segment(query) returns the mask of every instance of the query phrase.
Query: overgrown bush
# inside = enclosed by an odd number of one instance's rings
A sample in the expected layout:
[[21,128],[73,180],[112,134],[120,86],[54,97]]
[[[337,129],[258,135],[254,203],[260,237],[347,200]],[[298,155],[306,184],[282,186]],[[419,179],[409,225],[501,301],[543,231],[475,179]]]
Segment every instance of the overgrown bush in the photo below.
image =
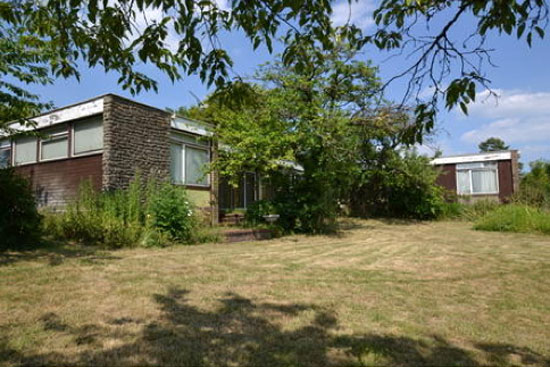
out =
[[181,188],[169,184],[165,184],[149,193],[147,212],[149,226],[169,235],[174,240],[178,242],[189,243],[192,239],[194,230],[196,226],[196,222],[191,205],[184,190]]
[[445,190],[435,183],[439,172],[431,166],[427,157],[421,156],[414,151],[408,151],[400,152],[389,149],[386,153],[382,153],[365,168],[361,184],[351,192],[351,208],[353,216],[366,217],[383,217],[421,219],[432,219],[440,217],[446,209]]
[[41,217],[36,208],[35,200],[29,182],[24,178],[16,174],[13,169],[0,169],[0,249],[5,248],[19,248],[29,246],[36,245],[40,238],[41,221]]
[[531,170],[521,179],[519,191],[513,196],[512,201],[516,203],[523,204],[539,208],[550,209],[550,162],[539,160],[530,163]]
[[95,192],[90,182],[84,182],[80,187],[78,197],[68,205],[64,213],[47,213],[44,225],[47,233],[62,239],[113,248],[140,246],[161,246],[173,243],[190,243],[196,240],[193,236],[197,223],[184,189],[167,183],[150,182],[146,187],[141,183],[139,177],[130,184],[128,189],[109,192]]
[[266,200],[258,200],[248,206],[245,215],[245,221],[248,225],[255,226],[266,223],[264,216],[271,214],[278,214],[272,201]]
[[512,232],[529,233],[537,233],[550,234],[550,212],[524,205],[510,204],[508,205],[503,205],[481,217],[475,224],[474,228],[479,230]]

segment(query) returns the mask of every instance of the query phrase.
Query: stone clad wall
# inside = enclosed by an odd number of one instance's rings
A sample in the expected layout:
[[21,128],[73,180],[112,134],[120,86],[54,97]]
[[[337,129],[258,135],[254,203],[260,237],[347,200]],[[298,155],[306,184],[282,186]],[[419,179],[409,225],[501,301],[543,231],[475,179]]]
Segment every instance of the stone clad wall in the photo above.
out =
[[102,186],[104,190],[118,189],[127,187],[138,169],[144,178],[153,177],[160,179],[165,179],[169,177],[170,169],[170,153],[169,149],[170,123],[170,113],[113,95],[106,95],[104,99],[103,126],[104,136],[104,148],[102,164],[103,171]]

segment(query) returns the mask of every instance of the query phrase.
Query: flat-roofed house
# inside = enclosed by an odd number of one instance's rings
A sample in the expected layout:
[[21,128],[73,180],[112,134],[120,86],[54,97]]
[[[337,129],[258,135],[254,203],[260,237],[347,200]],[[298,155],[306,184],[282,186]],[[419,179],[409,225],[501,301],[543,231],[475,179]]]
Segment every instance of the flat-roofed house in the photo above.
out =
[[107,94],[98,97],[54,110],[32,118],[35,124],[32,128],[13,123],[10,127],[17,130],[36,130],[39,134],[24,136],[0,137],[0,167],[13,166],[16,171],[29,179],[36,196],[38,205],[61,209],[76,194],[83,180],[90,180],[95,190],[109,190],[126,188],[138,171],[144,178],[170,179],[173,184],[185,186],[190,199],[198,207],[211,213],[212,222],[217,222],[219,216],[236,209],[245,209],[262,196],[260,181],[255,173],[246,173],[237,188],[230,187],[222,180],[218,180],[216,172],[206,173],[206,166],[217,152],[212,143],[213,126],[208,123],[176,116],[166,111],[113,94]]
[[431,164],[442,170],[436,182],[441,186],[458,195],[460,201],[471,202],[484,199],[495,200],[506,202],[513,193],[517,192],[519,185],[519,173],[518,160],[519,156],[517,150],[502,151],[463,155],[442,157],[432,160]]

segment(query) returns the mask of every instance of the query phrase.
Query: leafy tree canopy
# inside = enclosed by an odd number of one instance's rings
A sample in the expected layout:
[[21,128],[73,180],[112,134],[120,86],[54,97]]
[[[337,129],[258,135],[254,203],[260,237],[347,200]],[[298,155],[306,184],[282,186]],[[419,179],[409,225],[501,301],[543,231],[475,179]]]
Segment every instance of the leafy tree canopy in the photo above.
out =
[[[119,0],[113,1],[85,0],[53,0],[45,1],[21,0],[0,2],[0,71],[2,78],[0,85],[0,99],[3,103],[0,121],[5,121],[38,111],[46,105],[38,103],[38,97],[20,87],[21,84],[37,83],[44,84],[52,82],[52,77],[79,77],[78,60],[82,61],[92,67],[97,66],[119,74],[119,84],[133,93],[146,89],[158,89],[157,82],[139,70],[139,64],[152,64],[175,81],[186,75],[198,74],[205,83],[219,87],[229,81],[232,61],[217,37],[224,32],[238,30],[243,31],[255,48],[265,44],[271,52],[274,37],[283,36],[289,46],[285,52],[287,62],[294,58],[296,45],[315,44],[320,53],[332,47],[330,14],[330,0],[293,0],[271,1],[260,0],[232,1],[229,9],[223,8],[214,0]],[[352,38],[354,26],[341,31],[342,36]],[[169,44],[170,34],[176,34],[178,41],[176,48]]]
[[480,152],[485,152],[500,151],[507,150],[511,147],[510,146],[505,144],[505,142],[501,139],[497,137],[491,137],[486,140],[482,142],[478,145]]
[[[134,93],[147,89],[158,89],[157,82],[139,70],[139,64],[152,64],[175,81],[187,75],[198,74],[205,83],[218,87],[230,85],[232,60],[218,38],[222,33],[238,30],[243,32],[255,48],[264,45],[271,51],[274,38],[282,36],[286,45],[282,60],[283,64],[301,68],[310,67],[299,60],[300,49],[305,46],[315,51],[316,57],[306,62],[319,64],[324,62],[324,54],[335,46],[331,18],[333,0],[232,0],[226,9],[214,0],[50,0],[46,1],[21,0],[17,1],[0,1],[0,99],[0,125],[16,117],[26,117],[48,106],[23,86],[32,83],[47,84],[57,77],[79,77],[78,62],[118,73],[120,86]],[[374,14],[377,29],[373,34],[365,35],[356,27],[348,24],[337,29],[338,36],[358,50],[366,44],[373,44],[381,49],[411,51],[412,65],[388,80],[382,89],[399,77],[409,77],[405,101],[429,87],[434,91],[431,101],[419,103],[416,110],[417,124],[430,130],[433,126],[438,99],[443,96],[448,109],[458,104],[465,112],[469,102],[475,99],[477,85],[487,86],[488,81],[483,70],[483,61],[489,62],[490,48],[485,45],[488,33],[502,33],[524,39],[530,46],[534,37],[544,37],[548,16],[547,2],[542,0],[501,1],[479,0],[383,0]],[[461,39],[453,38],[453,30],[462,26],[460,21],[469,16],[477,22],[472,34]],[[170,46],[169,38],[175,34],[178,42],[175,48]]]

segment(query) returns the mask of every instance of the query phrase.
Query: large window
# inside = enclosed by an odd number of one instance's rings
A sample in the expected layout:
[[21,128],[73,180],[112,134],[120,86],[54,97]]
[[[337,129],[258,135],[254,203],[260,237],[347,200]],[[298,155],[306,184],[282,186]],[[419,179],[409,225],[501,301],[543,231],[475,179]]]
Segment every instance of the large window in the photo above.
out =
[[32,136],[18,138],[15,142],[15,165],[18,165],[36,162],[37,158],[37,137]]
[[457,191],[460,195],[483,194],[498,194],[498,174],[497,163],[493,162],[481,162],[477,163],[473,163],[457,164]]
[[41,140],[40,160],[48,160],[62,158],[66,158],[68,155],[68,135],[67,126],[63,125],[54,129],[43,131],[44,136]]
[[222,209],[246,209],[259,198],[259,187],[257,175],[251,172],[246,172],[240,179],[237,187],[232,187],[225,178],[221,177],[220,181],[219,194],[220,202],[219,204]]
[[6,139],[7,140],[0,140],[0,169],[5,168],[11,165],[11,145],[10,140]]
[[205,186],[209,186],[208,176],[205,171],[205,166],[210,162],[209,146],[208,142],[202,140],[189,135],[181,134],[172,134],[172,142],[170,147],[171,157],[171,174],[172,182],[179,184]]
[[74,155],[93,153],[99,151],[103,148],[103,129],[101,117],[96,117],[83,121],[79,121],[74,123]]

